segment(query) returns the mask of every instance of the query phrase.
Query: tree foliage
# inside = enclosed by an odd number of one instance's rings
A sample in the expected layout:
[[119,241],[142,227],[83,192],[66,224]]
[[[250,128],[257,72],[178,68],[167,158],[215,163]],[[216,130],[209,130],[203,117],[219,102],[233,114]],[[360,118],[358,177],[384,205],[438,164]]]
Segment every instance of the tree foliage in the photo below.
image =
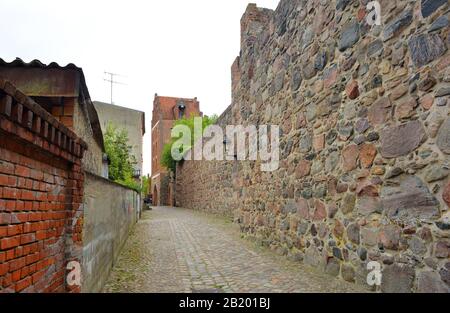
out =
[[135,158],[131,153],[131,146],[128,145],[128,132],[124,129],[119,129],[114,125],[110,123],[107,127],[107,129],[104,135],[104,140],[106,153],[110,161],[109,168],[109,178],[115,182],[136,190],[136,191],[140,192],[141,188],[140,183],[134,179],[134,168],[137,162]]
[[141,195],[142,193],[143,198],[147,197],[151,192],[150,193],[151,179],[149,176],[143,176],[142,181],[142,190]]
[[[173,137],[170,142],[164,145],[163,150],[161,161],[161,165],[173,172],[175,172],[177,162],[173,159],[172,154],[172,147],[175,142],[181,138],[179,137]],[[189,118],[185,118],[178,120],[174,123],[174,127],[181,125],[187,126],[190,130],[192,135],[191,138],[191,142],[189,146],[180,146],[179,151],[181,153],[185,152],[192,148],[196,140],[198,140],[199,134],[194,134],[194,122],[195,116]],[[213,124],[217,121],[217,114],[210,117],[206,116],[202,117],[202,134],[207,127]]]

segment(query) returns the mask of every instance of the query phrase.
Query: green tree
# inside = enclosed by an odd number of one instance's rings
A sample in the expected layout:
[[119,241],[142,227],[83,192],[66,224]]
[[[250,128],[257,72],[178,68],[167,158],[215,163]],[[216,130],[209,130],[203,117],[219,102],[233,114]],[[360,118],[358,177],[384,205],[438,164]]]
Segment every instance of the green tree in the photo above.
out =
[[124,129],[119,129],[113,124],[109,123],[106,131],[104,135],[104,140],[106,153],[110,161],[109,170],[109,178],[113,181],[136,190],[140,192],[141,188],[140,183],[134,179],[134,167],[137,163],[134,156],[131,153],[131,146],[128,145],[128,132]]
[[[164,145],[163,150],[161,161],[161,165],[173,172],[175,172],[177,162],[173,159],[172,154],[172,145],[181,137],[176,137],[171,139],[169,143]],[[191,136],[191,142],[190,146],[184,146],[180,147],[179,152],[182,153],[189,150],[193,146],[195,141],[200,137],[194,133],[194,122],[195,116],[189,118],[185,118],[178,120],[174,123],[174,127],[180,125],[188,126],[194,136]],[[202,134],[207,127],[215,123],[218,118],[216,114],[210,117],[206,116],[202,117]]]
[[144,176],[142,180],[142,193],[141,193],[143,198],[147,197],[150,193],[151,179],[149,176]]

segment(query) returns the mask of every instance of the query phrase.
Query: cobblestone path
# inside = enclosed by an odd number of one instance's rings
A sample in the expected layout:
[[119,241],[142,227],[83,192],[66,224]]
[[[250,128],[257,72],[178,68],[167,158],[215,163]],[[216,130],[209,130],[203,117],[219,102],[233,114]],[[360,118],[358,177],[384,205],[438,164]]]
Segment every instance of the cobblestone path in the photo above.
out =
[[116,264],[104,289],[105,292],[365,292],[361,287],[341,281],[302,265],[290,261],[268,250],[257,246],[251,242],[241,238],[237,226],[222,218],[178,208],[159,207],[143,213],[143,217],[130,236]]

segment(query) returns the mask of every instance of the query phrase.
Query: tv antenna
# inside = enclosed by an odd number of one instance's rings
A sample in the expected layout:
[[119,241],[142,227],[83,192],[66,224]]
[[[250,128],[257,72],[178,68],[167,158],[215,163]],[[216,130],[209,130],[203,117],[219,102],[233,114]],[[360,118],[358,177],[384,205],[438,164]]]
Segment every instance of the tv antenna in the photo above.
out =
[[113,88],[115,84],[120,85],[126,85],[125,83],[119,82],[115,80],[115,77],[125,77],[125,76],[118,74],[110,72],[105,71],[104,74],[110,77],[104,79],[104,81],[109,82],[110,84],[110,103],[113,104]]

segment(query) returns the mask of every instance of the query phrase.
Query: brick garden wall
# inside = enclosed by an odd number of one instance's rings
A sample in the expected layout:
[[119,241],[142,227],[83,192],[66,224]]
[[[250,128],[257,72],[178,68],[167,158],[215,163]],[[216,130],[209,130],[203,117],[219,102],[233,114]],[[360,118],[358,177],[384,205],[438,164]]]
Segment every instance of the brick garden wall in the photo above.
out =
[[86,146],[77,136],[38,105],[8,83],[0,79],[0,292],[79,292],[80,288],[66,286],[66,264],[70,261],[77,261],[81,263],[82,249],[81,235],[83,214],[82,207],[82,200],[84,176],[81,169],[81,159]]
[[380,0],[383,26],[369,26],[365,20],[365,1],[349,0],[326,1],[312,0],[282,0],[275,11],[264,10],[250,4],[241,22],[241,54],[232,67],[233,100],[227,121],[233,124],[275,124],[281,127],[281,164],[279,170],[269,173],[260,172],[259,162],[200,162],[186,161],[177,168],[176,201],[181,206],[236,216],[243,232],[260,243],[288,257],[318,267],[329,274],[366,286],[367,262],[378,261],[382,266],[381,292],[408,292],[412,291],[449,292],[450,280],[450,211],[450,99],[450,55],[449,8],[447,0],[397,1]]

